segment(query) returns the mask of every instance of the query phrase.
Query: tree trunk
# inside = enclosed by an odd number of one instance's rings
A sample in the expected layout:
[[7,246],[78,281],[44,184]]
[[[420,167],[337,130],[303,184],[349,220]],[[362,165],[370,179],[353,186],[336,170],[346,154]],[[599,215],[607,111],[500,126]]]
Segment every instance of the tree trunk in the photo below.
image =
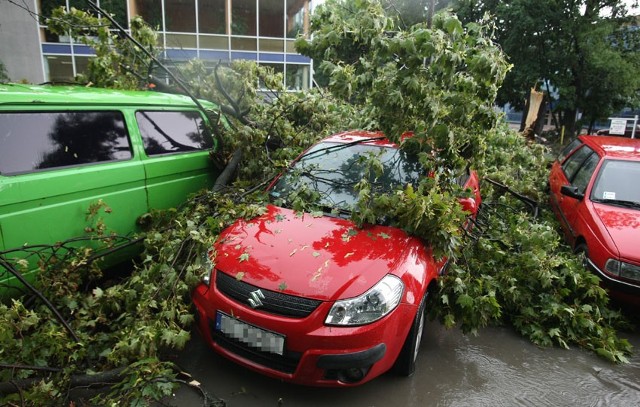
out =
[[562,124],[565,128],[565,134],[573,138],[576,134],[576,115],[577,111],[574,107],[573,109],[565,109],[563,116]]
[[529,90],[526,98],[520,125],[519,132],[523,132],[525,129],[526,125],[526,121],[530,104],[530,102],[531,90]]

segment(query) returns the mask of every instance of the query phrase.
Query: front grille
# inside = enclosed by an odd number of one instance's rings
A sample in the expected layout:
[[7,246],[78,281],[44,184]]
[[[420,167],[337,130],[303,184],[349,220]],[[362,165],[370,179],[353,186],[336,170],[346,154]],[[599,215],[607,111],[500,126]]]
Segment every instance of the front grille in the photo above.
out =
[[237,301],[250,306],[248,299],[250,298],[250,293],[256,290],[260,289],[265,298],[260,301],[264,304],[258,308],[259,310],[268,312],[279,315],[298,318],[303,318],[309,315],[320,305],[321,301],[315,300],[289,295],[274,291],[268,290],[240,281],[233,277],[217,270],[216,275],[216,287],[225,295]]
[[292,352],[285,350],[284,355],[279,355],[262,351],[248,346],[240,341],[227,336],[223,333],[215,329],[215,321],[209,320],[209,325],[211,334],[213,341],[227,350],[239,356],[252,361],[266,367],[285,373],[291,374],[295,372],[302,354],[297,352]]

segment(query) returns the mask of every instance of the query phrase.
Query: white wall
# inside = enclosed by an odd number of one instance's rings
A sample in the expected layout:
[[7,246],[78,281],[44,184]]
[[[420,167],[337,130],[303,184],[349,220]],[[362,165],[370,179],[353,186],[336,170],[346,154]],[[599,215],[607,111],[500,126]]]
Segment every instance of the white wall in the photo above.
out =
[[38,35],[38,24],[35,17],[21,7],[28,7],[31,11],[36,12],[36,0],[29,0],[10,2],[6,0],[0,0],[0,59],[3,63],[11,82],[18,82],[24,80],[31,83],[40,83],[45,81],[44,76],[41,52]]

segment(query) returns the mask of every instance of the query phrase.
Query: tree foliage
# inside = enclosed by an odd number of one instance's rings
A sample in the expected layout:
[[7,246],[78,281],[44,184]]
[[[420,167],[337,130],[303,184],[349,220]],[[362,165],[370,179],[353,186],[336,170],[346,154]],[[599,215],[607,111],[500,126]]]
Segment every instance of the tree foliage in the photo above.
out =
[[435,13],[452,5],[453,0],[383,0],[381,2],[388,15],[397,19],[402,29],[405,29],[419,23],[427,23],[429,27]]
[[[624,326],[621,315],[610,308],[607,294],[599,285],[599,279],[585,269],[579,260],[561,240],[558,233],[559,227],[550,209],[544,204],[538,218],[531,217],[529,207],[500,188],[491,188],[485,182],[483,189],[485,205],[479,219],[478,230],[461,257],[440,282],[439,304],[431,310],[431,315],[438,318],[447,326],[459,325],[465,332],[476,332],[479,327],[497,323],[510,325],[521,334],[542,347],[555,345],[567,348],[574,344],[592,351],[612,361],[624,362],[631,348],[627,340],[618,338],[616,329]],[[521,136],[503,126],[491,130],[487,136],[488,151],[484,175],[512,187],[541,202],[547,202],[546,185],[547,179],[546,148],[540,145],[527,145]]]
[[[281,75],[247,62],[209,68],[197,60],[180,69],[194,94],[217,102],[229,121],[217,126],[224,143],[222,158],[241,157],[236,181],[231,187],[199,193],[180,208],[144,215],[144,251],[132,274],[121,280],[103,279],[88,250],[62,260],[54,258],[42,264],[41,285],[79,337],[75,343],[52,317],[49,309],[25,298],[0,307],[0,353],[3,363],[24,368],[0,370],[1,380],[39,378],[38,384],[22,395],[29,404],[38,405],[56,399],[66,403],[74,376],[124,368],[111,389],[92,401],[97,404],[125,403],[138,405],[171,393],[179,379],[177,368],[164,358],[165,352],[185,346],[192,320],[189,292],[206,271],[208,251],[222,229],[238,218],[250,218],[264,212],[264,183],[292,162],[302,150],[326,135],[349,128],[383,130],[388,137],[420,156],[420,162],[430,174],[420,184],[377,196],[365,179],[358,185],[360,199],[351,216],[360,224],[371,223],[384,216],[403,229],[432,243],[439,253],[454,259],[449,275],[441,281],[430,313],[449,326],[458,325],[468,333],[490,324],[507,323],[539,345],[583,346],[615,361],[623,361],[630,348],[627,342],[618,338],[614,329],[620,322],[620,316],[608,308],[606,296],[595,278],[582,270],[555,233],[556,226],[547,214],[535,221],[508,196],[483,183],[486,206],[471,237],[458,227],[466,216],[457,201],[467,193],[456,187],[455,178],[470,164],[484,176],[508,184],[540,202],[545,202],[546,148],[529,144],[502,126],[492,105],[509,65],[491,37],[496,28],[488,21],[463,25],[454,15],[440,14],[429,29],[424,23],[400,30],[380,4],[372,0],[328,1],[320,7],[312,20],[313,38],[297,40],[299,51],[324,61],[319,68],[330,76],[330,89],[296,93],[284,92]],[[97,59],[106,62],[91,81],[115,87],[136,87],[140,76],[122,71],[118,78],[101,78],[106,72],[123,66],[129,48],[108,35],[98,36]],[[90,27],[73,35],[93,33],[107,24],[101,19],[73,10],[56,18],[78,19],[74,27]],[[107,204],[94,206],[92,214],[103,218],[91,228],[109,236]],[[301,196],[297,210],[313,210],[313,202]],[[265,147],[273,142],[282,147],[274,151]],[[377,169],[375,158],[370,158],[371,172]],[[39,367],[53,368],[43,375]],[[402,138],[409,130],[414,136]]]
[[463,21],[477,21],[490,12],[496,22],[496,40],[501,46],[514,67],[506,78],[497,100],[502,104],[507,103],[522,109],[531,87],[543,87],[552,92],[554,112],[557,116],[557,125],[564,125],[571,134],[575,128],[576,113],[581,112],[587,125],[592,125],[596,119],[604,119],[625,107],[637,107],[640,81],[636,74],[640,65],[640,39],[636,19],[626,16],[625,2],[620,0],[593,1],[589,0],[574,1],[554,0],[519,0],[507,2],[492,0],[476,1],[458,0],[455,10]]

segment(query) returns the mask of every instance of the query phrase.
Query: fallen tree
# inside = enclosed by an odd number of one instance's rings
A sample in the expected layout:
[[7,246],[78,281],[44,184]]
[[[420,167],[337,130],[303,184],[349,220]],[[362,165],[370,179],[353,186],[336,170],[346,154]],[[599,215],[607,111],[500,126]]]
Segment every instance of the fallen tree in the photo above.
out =
[[[36,405],[54,399],[67,401],[74,378],[126,368],[127,375],[92,403],[143,403],[170,394],[177,384],[175,371],[162,355],[183,347],[189,339],[192,320],[189,292],[205,273],[203,256],[224,227],[240,217],[250,218],[262,212],[267,201],[264,184],[317,139],[347,128],[383,130],[389,137],[420,156],[421,162],[431,174],[416,190],[400,189],[387,196],[368,195],[366,181],[360,184],[362,200],[351,214],[358,223],[370,222],[392,210],[408,213],[396,225],[433,243],[438,252],[453,259],[451,271],[442,281],[431,314],[450,326],[459,326],[466,332],[475,332],[489,324],[510,324],[538,345],[582,346],[614,361],[624,361],[630,347],[614,330],[622,322],[619,314],[608,308],[606,295],[594,278],[583,271],[559,239],[553,221],[544,210],[536,220],[519,207],[521,201],[483,183],[483,193],[488,204],[474,236],[468,236],[458,226],[457,198],[465,192],[446,186],[468,165],[536,202],[545,203],[546,152],[543,146],[531,145],[502,125],[493,107],[496,92],[509,66],[499,48],[492,43],[490,21],[465,27],[453,16],[445,14],[435,17],[431,29],[422,24],[400,31],[376,1],[329,1],[319,9],[313,21],[314,39],[298,39],[298,50],[323,62],[319,66],[331,79],[329,89],[295,93],[284,91],[282,77],[246,61],[207,70],[202,62],[194,61],[183,67],[184,79],[195,95],[226,105],[230,124],[215,128],[225,143],[216,160],[232,164],[215,191],[204,191],[179,208],[145,215],[144,253],[129,277],[108,284],[85,266],[82,257],[47,263],[39,278],[43,293],[68,322],[80,341],[74,342],[46,308],[25,298],[0,307],[0,353],[5,366],[38,366],[38,370],[2,368],[0,379],[7,382],[29,379],[30,388],[19,388],[26,403]],[[97,63],[112,77],[127,61]],[[105,54],[111,55],[118,43],[103,32]],[[259,82],[271,90],[268,103],[256,88]],[[73,12],[70,17],[62,12],[55,18],[95,18]],[[414,136],[404,142],[399,137],[409,129]],[[86,35],[86,23],[83,27],[75,36]],[[144,75],[133,75],[135,86]],[[95,29],[106,27],[101,19]],[[16,402],[15,393],[6,400]]]

